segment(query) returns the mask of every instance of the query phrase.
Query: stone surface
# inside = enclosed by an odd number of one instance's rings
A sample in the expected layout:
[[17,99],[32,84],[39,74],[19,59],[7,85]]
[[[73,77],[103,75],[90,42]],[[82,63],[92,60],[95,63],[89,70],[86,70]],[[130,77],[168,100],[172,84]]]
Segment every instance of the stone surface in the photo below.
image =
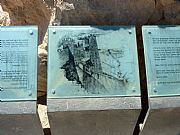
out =
[[177,1],[171,4],[165,5],[164,8],[164,14],[165,20],[167,24],[179,24],[180,22],[180,1]]
[[[43,96],[47,95],[46,94],[47,86],[47,67],[46,60],[44,61],[45,60],[40,58],[40,60],[43,60],[39,62],[39,66],[38,79],[38,97]],[[44,98],[46,98],[45,96]]]
[[9,13],[8,12],[4,12],[0,3],[0,26],[6,26],[10,25],[11,22],[10,21]]
[[57,0],[56,7],[57,8],[56,13],[56,21],[55,19],[56,24],[71,25],[82,25],[80,24],[87,25],[128,25],[132,24],[132,25],[155,24],[179,24],[180,20],[179,19],[180,13],[179,15],[180,9],[180,1],[176,0],[135,0],[137,1],[129,0],[123,0],[119,1],[115,0],[108,1],[110,0],[90,0],[92,1],[86,0]]
[[175,3],[177,3],[175,2],[179,0],[158,0],[157,3],[158,1],[164,6],[169,5]]
[[124,24],[124,25],[145,23],[148,21],[149,17],[153,12],[155,8],[155,4],[154,0],[135,0],[137,1],[129,0],[123,0],[119,1],[115,0],[108,1],[110,0],[90,0],[92,1],[86,0],[64,0],[62,3],[62,0],[59,0],[57,3],[56,21],[59,20],[60,24],[66,24],[64,25],[70,24],[72,25],[77,24],[81,24],[88,25],[86,24],[95,25],[115,25]]
[[1,0],[0,2],[4,11],[9,13],[9,14],[11,21],[11,25],[38,25],[39,27],[39,43],[41,43],[47,30],[47,26],[48,27],[51,15],[51,11],[48,7],[43,0]]

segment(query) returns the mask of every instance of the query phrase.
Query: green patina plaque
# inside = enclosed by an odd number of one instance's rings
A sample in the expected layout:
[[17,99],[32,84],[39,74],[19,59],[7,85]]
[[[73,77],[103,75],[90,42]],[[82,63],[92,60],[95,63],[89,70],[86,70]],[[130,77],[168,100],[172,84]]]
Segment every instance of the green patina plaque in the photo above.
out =
[[11,26],[9,27],[0,27],[0,100],[3,101],[9,101],[30,100],[36,100],[37,98],[37,46],[38,30],[36,26],[30,26],[20,27],[22,26],[15,27]]
[[136,38],[136,34],[135,27],[131,26],[127,27],[115,26],[111,27],[87,26],[50,26],[49,29],[49,45],[48,52],[49,50],[48,61],[48,98],[66,98],[89,97],[99,97],[122,96],[140,96],[140,90],[138,62],[137,51]]
[[142,28],[143,34],[143,38],[145,50],[146,65],[147,73],[148,89],[149,95],[150,97],[159,96],[171,96],[180,95],[180,26],[143,26]]

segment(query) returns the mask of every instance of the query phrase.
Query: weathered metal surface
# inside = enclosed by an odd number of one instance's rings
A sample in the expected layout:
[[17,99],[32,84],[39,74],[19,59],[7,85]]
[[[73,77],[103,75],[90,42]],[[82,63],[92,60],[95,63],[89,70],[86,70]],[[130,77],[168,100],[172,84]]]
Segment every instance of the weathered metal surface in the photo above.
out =
[[147,114],[147,118],[144,124],[144,127],[141,133],[143,135],[153,135],[151,134],[160,135],[180,135],[180,26],[143,26],[143,37],[145,49],[145,53],[146,63],[148,85],[149,101],[149,111]]
[[37,105],[36,101],[23,101],[19,102],[0,102],[0,114],[5,114],[3,115],[8,114],[6,115],[11,114],[36,114],[36,111]]
[[23,27],[19,26],[15,26],[13,27],[0,27],[0,81],[0,100],[3,101],[9,101],[30,100],[36,100],[37,96],[37,43],[38,31],[36,26],[27,26]]
[[48,112],[68,111],[72,111],[91,110],[105,110],[122,109],[141,109],[141,101],[140,97],[117,97],[115,98],[92,98],[74,99],[48,99]]
[[37,99],[37,44],[38,30],[36,26],[27,26],[23,27],[19,26],[13,27],[0,27],[0,135],[43,135],[43,131],[40,122],[39,118],[36,111],[37,107],[36,101]]
[[156,109],[171,108],[176,108],[180,107],[180,96],[172,96],[170,97],[158,97],[150,98],[149,100],[150,108],[152,109]]
[[52,134],[57,135],[61,134],[66,135],[81,135],[79,134],[88,135],[117,135],[121,134],[126,135],[132,135],[134,129],[141,110],[140,88],[139,83],[138,61],[137,57],[136,34],[134,27],[122,27],[118,26],[112,27],[106,27],[74,26],[72,27],[63,26],[59,27],[49,27],[49,54],[48,59],[49,63],[48,68],[48,113]]
[[180,26],[143,26],[142,28],[143,34],[143,38],[145,50],[146,66],[147,71],[148,89],[149,95],[150,97],[159,96],[167,96],[180,95]]
[[115,97],[113,98],[91,98],[69,99],[48,99],[48,113],[51,129],[52,134],[55,135],[61,134],[66,135],[71,135],[69,134],[78,135],[82,134],[85,135],[117,135],[121,134],[126,135],[132,135],[134,129],[141,110],[141,101],[140,97]]
[[68,98],[91,97],[130,96],[140,96],[139,76],[138,67],[137,49],[136,42],[136,34],[134,26],[125,27],[117,26],[112,27],[82,26],[50,26],[49,29],[49,39],[48,72],[48,98]]
[[43,131],[40,123],[38,115],[34,113],[35,114],[0,114],[0,135],[43,135]]
[[0,102],[0,135],[33,135],[31,134],[38,135],[43,135],[43,130],[41,126],[39,118],[37,114],[36,107],[37,109],[36,102],[37,101],[30,101],[14,102],[10,101],[12,102]]
[[155,98],[150,98],[150,102],[149,100],[150,105],[150,109],[149,114],[145,123],[143,130],[141,131],[141,135],[153,135],[151,134],[158,135],[179,135],[180,133],[180,97],[157,97]]
[[132,135],[138,117],[140,113],[140,109],[124,109],[120,110],[99,111],[91,111],[71,112],[56,112],[48,113],[49,118],[51,127],[51,131],[53,135],[61,135],[59,134],[68,135]]
[[36,101],[24,101],[14,102],[10,101],[12,102],[0,102],[0,135],[33,135],[31,134],[38,135],[43,135],[43,131],[42,127],[40,123],[39,116],[38,118],[36,107],[37,109]]

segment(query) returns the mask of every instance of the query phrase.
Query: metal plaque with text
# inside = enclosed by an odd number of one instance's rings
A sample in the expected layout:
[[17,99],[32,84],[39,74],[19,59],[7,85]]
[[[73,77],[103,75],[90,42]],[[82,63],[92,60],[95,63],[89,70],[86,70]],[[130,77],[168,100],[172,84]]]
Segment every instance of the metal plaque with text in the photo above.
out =
[[9,27],[0,27],[0,100],[3,101],[8,101],[29,100],[36,100],[37,96],[37,46],[38,30],[36,26],[11,26]]
[[147,77],[148,85],[149,96],[151,97],[156,96],[169,96],[180,95],[180,26],[143,26],[142,29],[143,33],[143,37],[146,62]]

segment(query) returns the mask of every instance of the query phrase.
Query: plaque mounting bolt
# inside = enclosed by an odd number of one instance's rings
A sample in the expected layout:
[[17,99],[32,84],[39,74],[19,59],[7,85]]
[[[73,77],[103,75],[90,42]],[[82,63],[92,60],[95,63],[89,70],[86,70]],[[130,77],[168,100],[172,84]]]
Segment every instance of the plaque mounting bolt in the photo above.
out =
[[153,88],[153,90],[156,94],[157,92],[156,88]]
[[136,92],[136,88],[134,87],[132,87],[132,92],[136,93],[134,92]]
[[56,30],[53,30],[53,34],[56,34]]
[[54,89],[52,90],[52,94],[55,94],[56,93]]
[[27,94],[30,96],[32,96],[32,93],[30,92]]
[[152,34],[149,30],[148,34]]
[[135,93],[136,91],[134,88],[133,92]]
[[29,30],[29,34],[32,35],[33,35],[33,31],[31,30]]
[[127,32],[130,34],[132,34],[132,31],[130,30]]

